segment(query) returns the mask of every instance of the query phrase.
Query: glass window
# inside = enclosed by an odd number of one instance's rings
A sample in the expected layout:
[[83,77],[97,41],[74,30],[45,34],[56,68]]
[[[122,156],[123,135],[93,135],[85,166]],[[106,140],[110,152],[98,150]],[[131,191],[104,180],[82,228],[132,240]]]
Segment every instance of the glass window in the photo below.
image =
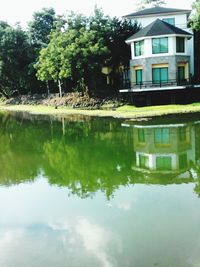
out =
[[175,18],[166,18],[164,19],[163,20],[163,21],[175,26]]
[[168,68],[166,67],[162,68],[153,68],[152,71],[152,77],[153,83],[164,83],[168,82]]
[[182,169],[186,167],[187,167],[187,154],[181,154],[183,155],[179,155],[179,168]]
[[142,84],[142,69],[139,69],[135,71],[136,79],[136,84],[138,85]]
[[179,132],[178,137],[179,135],[179,141],[182,142],[186,142],[187,141],[186,128],[187,127],[181,127],[180,129],[179,127]]
[[167,156],[159,156],[161,157],[156,157],[156,169],[159,170],[170,170],[172,169],[171,164],[171,157]]
[[138,129],[138,140],[139,142],[144,143],[145,141],[145,134],[144,129]]
[[153,38],[152,41],[152,52],[153,54],[164,53],[168,53],[168,39],[167,37],[165,38]]
[[183,66],[178,66],[178,81],[181,82],[185,80],[185,67]]
[[170,132],[168,128],[157,128],[159,129],[155,129],[154,132],[154,140],[155,144],[169,144],[170,142]]
[[148,168],[149,166],[149,160],[148,156],[143,155],[139,155],[139,166],[143,168]]
[[144,40],[140,41],[134,43],[135,52],[135,56],[140,56],[144,54]]
[[179,53],[184,53],[185,51],[185,38],[183,37],[176,37],[176,52]]

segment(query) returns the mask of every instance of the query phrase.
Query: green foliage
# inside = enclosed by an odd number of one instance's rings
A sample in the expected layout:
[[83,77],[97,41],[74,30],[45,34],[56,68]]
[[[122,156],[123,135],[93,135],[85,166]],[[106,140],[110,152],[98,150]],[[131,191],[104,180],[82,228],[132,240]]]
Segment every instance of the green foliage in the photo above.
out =
[[[0,22],[0,94],[9,97],[14,93],[41,92],[45,90],[47,85],[54,89],[54,84],[58,84],[60,95],[62,94],[62,88],[66,90],[76,90],[93,94],[98,94],[103,91],[107,94],[115,92],[118,93],[120,76],[119,69],[123,66],[129,66],[130,54],[130,48],[124,41],[139,29],[137,25],[126,21],[122,21],[117,18],[111,18],[103,13],[101,9],[95,8],[93,15],[88,17],[81,14],[76,14],[72,12],[66,17],[56,15],[53,8],[45,8],[40,11],[33,14],[33,19],[28,26],[28,31],[23,31],[19,25],[14,27],[9,26],[6,22]],[[106,74],[102,72],[102,67],[109,67],[109,73]]]
[[28,74],[28,67],[30,63],[29,53],[30,51],[30,46],[28,40],[27,34],[18,26],[14,28],[10,26],[5,22],[1,22],[0,25],[0,89],[1,93],[5,96],[10,96],[14,92],[18,91],[24,92],[28,91],[29,86],[27,78]]
[[189,21],[189,25],[193,30],[198,31],[200,30],[200,0],[196,0],[193,4],[193,8],[194,12],[190,20]]
[[56,82],[69,78],[72,80],[75,88],[82,91],[87,91],[91,94],[98,90],[98,88],[105,85],[105,83],[101,83],[103,79],[102,68],[104,66],[108,66],[112,69],[113,83],[113,87],[118,88],[118,81],[115,77],[121,65],[129,66],[130,54],[130,48],[124,41],[139,29],[136,24],[133,25],[129,22],[120,20],[116,18],[111,18],[103,14],[102,10],[96,8],[93,16],[88,17],[88,18],[80,14],[70,13],[66,20],[66,25],[59,27],[52,31],[49,37],[49,44],[41,50],[39,59],[36,65],[38,79],[45,81],[53,80]]
[[56,21],[56,16],[55,12],[53,8],[43,8],[42,10],[34,13],[33,15],[33,19],[30,23],[29,21],[28,30],[29,34],[32,44],[33,44],[41,48],[43,46],[48,43],[49,39],[49,35]]
[[157,6],[161,6],[166,4],[165,0],[142,0],[138,3],[139,9],[141,9],[148,8]]
[[89,86],[89,78],[97,69],[100,70],[105,57],[107,53],[107,49],[104,45],[102,39],[96,39],[97,32],[90,30],[90,31],[84,28],[80,28],[80,30],[70,29],[63,32],[58,29],[52,32],[50,36],[50,42],[47,47],[41,50],[39,60],[36,66],[37,70],[37,75],[40,80],[45,81],[53,80],[56,82],[72,76],[78,82],[82,81],[84,89]]

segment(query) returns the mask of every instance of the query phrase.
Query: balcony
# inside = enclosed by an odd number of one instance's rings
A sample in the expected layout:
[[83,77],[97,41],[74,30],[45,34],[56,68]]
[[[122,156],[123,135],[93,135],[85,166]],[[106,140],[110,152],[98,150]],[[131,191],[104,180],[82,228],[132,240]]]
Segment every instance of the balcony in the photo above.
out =
[[138,83],[133,83],[128,80],[123,81],[122,87],[120,88],[123,88],[118,91],[122,93],[127,92],[133,92],[137,93],[144,92],[152,91],[175,90],[183,90],[183,89],[199,87],[200,89],[200,85],[196,85],[193,83],[192,83],[190,79],[185,79],[181,80],[177,80],[159,81],[145,81]]

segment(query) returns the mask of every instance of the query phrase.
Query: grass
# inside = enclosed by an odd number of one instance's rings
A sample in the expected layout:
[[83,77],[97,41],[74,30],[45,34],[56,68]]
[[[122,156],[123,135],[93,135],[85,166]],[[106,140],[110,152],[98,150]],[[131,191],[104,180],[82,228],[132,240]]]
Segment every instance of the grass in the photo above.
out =
[[69,115],[76,115],[99,116],[105,117],[128,118],[140,118],[145,117],[162,116],[172,114],[178,114],[191,113],[200,112],[200,103],[196,103],[185,105],[165,105],[159,106],[137,107],[129,105],[125,105],[120,107],[115,110],[92,110],[74,109],[66,107],[58,107],[56,110],[54,107],[41,105],[5,105],[2,103],[0,103],[0,111],[16,111],[27,112],[31,114],[52,115],[58,116]]

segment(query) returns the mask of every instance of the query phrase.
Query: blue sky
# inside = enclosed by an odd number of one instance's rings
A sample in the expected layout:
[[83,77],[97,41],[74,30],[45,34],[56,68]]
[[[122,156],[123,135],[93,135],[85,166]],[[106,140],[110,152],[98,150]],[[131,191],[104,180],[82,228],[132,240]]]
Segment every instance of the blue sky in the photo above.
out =
[[[137,1],[140,0],[121,0],[123,1],[115,0],[19,0],[15,1],[11,0],[0,0],[2,2],[0,10],[0,20],[4,20],[13,25],[17,22],[20,22],[22,26],[26,26],[26,22],[31,20],[33,12],[37,11],[45,7],[52,7],[56,10],[57,14],[64,14],[68,10],[72,10],[76,12],[80,12],[87,15],[91,14],[93,10],[95,5],[102,7],[105,13],[111,16],[121,16],[132,12],[135,10]],[[166,0],[167,6],[170,7],[185,9],[191,9],[191,5],[194,0],[181,0],[181,5],[179,1],[170,0]]]

